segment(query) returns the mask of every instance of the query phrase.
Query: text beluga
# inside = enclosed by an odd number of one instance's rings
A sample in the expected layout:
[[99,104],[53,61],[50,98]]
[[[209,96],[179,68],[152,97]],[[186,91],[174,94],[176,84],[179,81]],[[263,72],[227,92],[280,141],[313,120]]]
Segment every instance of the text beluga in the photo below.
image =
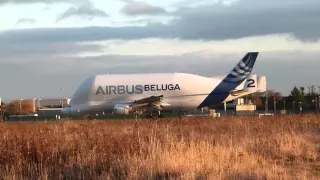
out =
[[102,95],[117,94],[141,94],[146,91],[170,91],[181,90],[179,86],[179,84],[152,84],[150,85],[116,85],[98,86],[98,87],[95,94],[97,95],[104,94]]

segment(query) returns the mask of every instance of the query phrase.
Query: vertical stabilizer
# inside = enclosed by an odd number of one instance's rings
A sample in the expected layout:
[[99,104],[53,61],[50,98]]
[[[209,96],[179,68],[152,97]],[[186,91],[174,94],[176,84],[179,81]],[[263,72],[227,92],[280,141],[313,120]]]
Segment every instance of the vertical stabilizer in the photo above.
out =
[[258,52],[249,52],[251,53],[247,53],[240,61],[225,78],[223,81],[223,82],[232,83],[237,83],[238,85],[250,75],[255,64],[258,54]]
[[255,64],[258,54],[258,52],[250,52],[245,55],[231,71],[216,87],[205,99],[199,106],[199,108],[222,103],[225,99],[229,96],[230,92],[240,85],[251,73]]

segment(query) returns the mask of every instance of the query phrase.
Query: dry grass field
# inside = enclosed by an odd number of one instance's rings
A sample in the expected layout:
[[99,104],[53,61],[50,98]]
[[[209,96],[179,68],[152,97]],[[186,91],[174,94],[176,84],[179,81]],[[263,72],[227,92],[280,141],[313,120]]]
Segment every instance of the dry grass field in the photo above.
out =
[[286,179],[320,179],[320,116],[310,115],[269,118],[265,117],[260,120],[256,117],[247,117],[223,118],[214,120],[199,118],[178,119],[154,121],[144,120],[137,121],[132,120],[104,121],[76,121],[41,123],[0,123],[0,174],[3,179],[136,179]]

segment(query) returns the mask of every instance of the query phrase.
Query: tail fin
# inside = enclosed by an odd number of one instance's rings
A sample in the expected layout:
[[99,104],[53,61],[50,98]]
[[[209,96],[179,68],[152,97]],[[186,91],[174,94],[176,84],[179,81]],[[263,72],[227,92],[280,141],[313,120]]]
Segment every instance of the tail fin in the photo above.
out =
[[258,52],[248,52],[232,70],[216,87],[204,100],[199,106],[200,107],[205,107],[222,103],[229,96],[231,91],[232,91],[242,83],[251,73],[257,58],[258,54]]
[[237,83],[239,84],[245,80],[251,73],[257,58],[258,54],[258,52],[248,52],[233,69],[225,78],[223,81],[223,82],[232,83]]

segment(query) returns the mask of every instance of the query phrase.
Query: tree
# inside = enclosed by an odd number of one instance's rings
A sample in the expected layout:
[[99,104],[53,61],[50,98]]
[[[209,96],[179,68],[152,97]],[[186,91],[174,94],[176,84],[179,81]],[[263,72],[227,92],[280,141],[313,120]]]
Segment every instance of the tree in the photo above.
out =
[[263,107],[263,103],[261,98],[263,95],[263,94],[259,92],[255,92],[257,93],[254,93],[247,95],[247,99],[252,101],[256,106],[258,108],[259,108]]
[[282,101],[282,97],[283,98],[281,94],[282,93],[276,92],[273,90],[268,89],[267,92],[267,93],[269,100],[272,100],[272,102],[274,97],[277,102],[279,101]]
[[308,90],[308,96],[317,96],[318,94],[316,91],[316,89],[314,85],[312,85],[308,87],[309,92]]
[[21,101],[21,113],[20,110],[20,100],[15,100],[13,101],[9,104],[7,109],[9,113],[9,114],[14,115],[19,115],[17,114],[25,115],[33,112],[33,103],[29,101]]
[[253,100],[255,104],[257,107],[258,108],[262,108],[263,107],[263,103],[261,97],[256,96],[256,97],[253,98]]
[[302,96],[305,96],[305,90],[304,92],[305,88],[302,86],[300,86],[299,91]]
[[275,99],[277,104],[281,104],[283,100],[283,95],[282,97],[281,93],[275,91],[270,89],[268,89],[266,93],[264,92],[258,92],[248,95],[247,98],[254,102],[255,106],[256,104],[257,109],[260,109],[265,107],[266,97],[265,95],[267,94],[268,99],[267,103],[268,109],[273,108],[274,106],[274,99]]
[[304,89],[305,88],[301,86],[300,88],[299,88],[295,86],[294,87],[291,91],[289,96],[292,97],[292,100],[298,102],[302,102],[302,104],[305,104],[306,102],[305,94]]

